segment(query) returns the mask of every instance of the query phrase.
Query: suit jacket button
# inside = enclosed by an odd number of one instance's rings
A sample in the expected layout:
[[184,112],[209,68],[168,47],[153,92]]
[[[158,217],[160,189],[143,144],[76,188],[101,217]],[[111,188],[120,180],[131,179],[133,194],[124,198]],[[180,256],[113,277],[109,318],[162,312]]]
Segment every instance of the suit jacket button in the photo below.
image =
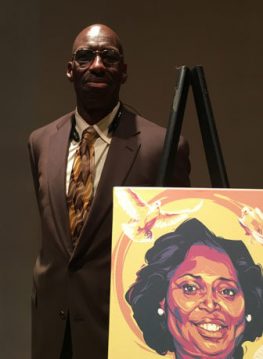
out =
[[66,318],[66,315],[64,311],[62,310],[60,310],[59,313],[60,318],[63,320],[67,319]]

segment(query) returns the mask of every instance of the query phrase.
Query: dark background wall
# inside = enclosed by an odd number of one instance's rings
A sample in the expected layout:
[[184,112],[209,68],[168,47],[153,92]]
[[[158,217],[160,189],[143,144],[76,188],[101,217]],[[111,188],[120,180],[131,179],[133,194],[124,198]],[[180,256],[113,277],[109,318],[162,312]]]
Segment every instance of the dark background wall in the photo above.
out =
[[[200,64],[204,66],[209,91],[231,186],[242,188],[262,188],[261,140],[263,126],[262,91],[263,73],[262,16],[263,4],[260,0],[186,1],[168,0],[163,2],[150,0],[125,2],[120,0],[91,2],[91,1],[34,0],[20,1],[10,0],[2,6],[1,19],[2,52],[1,57],[1,130],[0,151],[1,161],[0,266],[0,345],[1,359],[28,359],[30,355],[30,306],[31,272],[39,241],[39,223],[28,162],[26,144],[29,133],[34,129],[58,117],[74,107],[74,97],[72,89],[65,76],[66,63],[69,58],[73,39],[82,28],[91,23],[101,22],[112,26],[120,35],[124,44],[129,73],[129,78],[122,91],[122,100],[135,108],[146,117],[165,126],[167,122],[175,84],[176,67],[183,64],[190,66]],[[185,116],[183,132],[191,143],[192,185],[198,187],[210,186],[193,100],[190,94]]]

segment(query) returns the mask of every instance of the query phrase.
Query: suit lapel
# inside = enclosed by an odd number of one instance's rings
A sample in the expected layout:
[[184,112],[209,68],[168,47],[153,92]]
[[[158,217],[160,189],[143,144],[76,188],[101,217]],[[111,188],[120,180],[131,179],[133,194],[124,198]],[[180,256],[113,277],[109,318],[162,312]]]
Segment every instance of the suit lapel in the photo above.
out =
[[66,169],[70,134],[71,128],[71,119],[73,114],[72,113],[65,116],[57,126],[57,130],[50,139],[48,165],[48,179],[50,198],[52,210],[60,240],[60,244],[69,255],[72,253],[73,248],[69,230],[69,222],[67,205],[66,200],[66,191],[65,187],[66,179]]
[[75,249],[72,258],[85,250],[90,244],[95,236],[97,228],[99,227],[106,215],[112,206],[113,186],[120,186],[124,184],[128,174],[137,156],[140,146],[137,136],[139,132],[134,121],[134,115],[123,110],[120,120],[120,122],[113,136],[107,157],[97,190],[89,216],[83,228],[78,245]]

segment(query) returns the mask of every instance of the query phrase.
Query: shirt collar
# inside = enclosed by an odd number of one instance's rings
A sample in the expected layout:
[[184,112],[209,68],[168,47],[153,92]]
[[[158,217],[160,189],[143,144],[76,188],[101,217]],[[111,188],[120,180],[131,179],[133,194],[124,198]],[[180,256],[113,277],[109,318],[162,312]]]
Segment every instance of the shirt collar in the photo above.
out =
[[[120,102],[117,103],[117,104],[110,113],[97,123],[93,125],[93,127],[96,131],[101,139],[107,143],[110,144],[112,136],[109,132],[109,127],[112,122],[114,119],[118,111],[120,106]],[[91,126],[82,118],[78,112],[77,107],[75,110],[75,116],[76,124],[75,128],[78,133],[79,137],[81,138],[84,130]]]

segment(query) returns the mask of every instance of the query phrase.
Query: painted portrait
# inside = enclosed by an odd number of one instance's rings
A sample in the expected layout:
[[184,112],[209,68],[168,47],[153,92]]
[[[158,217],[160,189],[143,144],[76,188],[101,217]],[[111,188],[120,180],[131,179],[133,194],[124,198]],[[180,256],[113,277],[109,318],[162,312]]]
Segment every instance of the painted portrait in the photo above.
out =
[[199,358],[234,359],[263,358],[263,276],[262,272],[263,252],[263,190],[172,189],[144,188],[116,188],[114,190],[114,204],[110,317],[109,358],[167,358],[186,359]]

